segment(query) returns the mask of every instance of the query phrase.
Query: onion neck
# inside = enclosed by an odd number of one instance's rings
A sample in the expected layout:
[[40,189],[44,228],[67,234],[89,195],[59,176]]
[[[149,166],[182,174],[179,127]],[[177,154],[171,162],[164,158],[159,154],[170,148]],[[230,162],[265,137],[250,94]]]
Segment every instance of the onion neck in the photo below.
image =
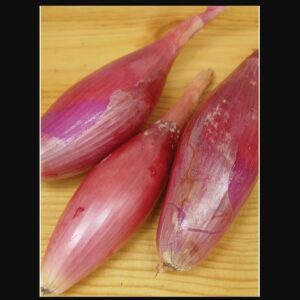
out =
[[197,15],[192,16],[182,22],[178,25],[165,36],[167,38],[172,38],[175,42],[177,52],[186,44],[186,42],[199,32],[210,22],[220,14],[226,7],[224,6],[209,6],[204,12]]
[[191,116],[194,112],[198,104],[200,96],[201,96],[205,89],[210,83],[213,77],[213,71],[210,69],[201,71],[193,81],[187,88],[179,102],[175,105],[176,106],[164,116],[162,120],[171,122],[175,122],[179,129],[182,129]]

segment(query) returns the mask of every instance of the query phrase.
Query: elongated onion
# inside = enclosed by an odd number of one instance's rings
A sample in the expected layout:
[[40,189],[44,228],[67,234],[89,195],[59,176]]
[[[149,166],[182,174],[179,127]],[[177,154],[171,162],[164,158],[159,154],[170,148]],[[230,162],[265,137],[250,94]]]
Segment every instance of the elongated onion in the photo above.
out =
[[158,100],[173,62],[180,50],[191,37],[198,32],[225,8],[221,6],[210,7],[203,13],[191,17],[181,23],[159,40],[141,49],[110,63],[84,78],[69,89],[54,103],[42,117],[41,126],[41,167],[43,180],[50,180],[68,177],[86,171],[127,140],[138,132],[142,125],[148,118]]
[[220,239],[234,219],[247,198],[255,183],[258,171],[258,51],[255,51],[222,83],[214,90],[203,107],[192,118],[187,125],[181,137],[172,170],[157,232],[157,246],[159,254],[164,266],[181,271],[188,270],[203,261]]
[[146,130],[140,133],[114,151],[111,155],[100,162],[87,176],[73,196],[60,219],[53,233],[47,249],[42,266],[43,292],[55,294],[61,293],[87,275],[105,262],[107,258],[120,248],[149,214],[161,192],[170,166],[172,161],[173,155],[181,130],[195,108],[197,104],[199,97],[212,78],[212,71],[208,70],[200,73],[187,90],[178,104],[160,120],[155,123]]

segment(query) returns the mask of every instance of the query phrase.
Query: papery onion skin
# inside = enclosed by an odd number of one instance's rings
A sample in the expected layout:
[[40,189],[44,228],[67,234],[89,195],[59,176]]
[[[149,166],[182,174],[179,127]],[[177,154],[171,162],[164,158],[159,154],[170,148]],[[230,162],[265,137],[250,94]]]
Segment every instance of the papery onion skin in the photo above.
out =
[[44,294],[58,294],[64,291],[104,263],[108,257],[118,250],[145,219],[151,211],[163,188],[167,173],[170,167],[177,142],[181,130],[197,105],[200,96],[212,78],[212,71],[208,70],[200,73],[186,91],[178,104],[160,120],[118,148],[110,155],[99,163],[87,176],[73,196],[61,217],[51,237],[42,265],[42,277],[43,283],[42,290]]
[[221,6],[210,7],[203,13],[189,18],[181,23],[158,41],[108,64],[81,80],[64,93],[48,110],[43,116],[41,122],[41,175],[43,180],[52,180],[69,177],[83,172],[89,169],[116,148],[138,132],[142,125],[147,120],[158,100],[173,62],[183,45],[206,24],[219,14],[225,8]]
[[222,237],[247,199],[256,181],[258,170],[258,51],[256,50],[224,81],[214,90],[205,103],[195,114],[186,126],[179,143],[171,173],[157,231],[157,248],[164,267],[174,270],[181,271],[188,270],[202,262]]

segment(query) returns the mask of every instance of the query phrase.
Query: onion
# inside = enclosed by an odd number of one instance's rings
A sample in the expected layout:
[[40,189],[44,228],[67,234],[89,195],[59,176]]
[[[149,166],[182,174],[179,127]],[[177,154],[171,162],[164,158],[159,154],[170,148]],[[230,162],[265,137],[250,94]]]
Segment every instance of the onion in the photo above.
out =
[[210,7],[203,13],[191,17],[181,23],[159,40],[141,49],[110,63],[84,78],[69,89],[54,103],[42,117],[41,126],[41,174],[43,180],[52,180],[70,176],[81,173],[89,169],[116,148],[138,132],[143,124],[148,118],[158,100],[165,83],[168,73],[174,60],[182,47],[192,36],[198,32],[225,8],[221,6]]
[[42,265],[43,294],[60,294],[105,262],[107,258],[120,248],[150,213],[163,188],[167,173],[170,167],[177,142],[181,130],[195,108],[201,94],[212,78],[212,71],[208,70],[200,73],[184,94],[180,102],[160,120],[155,123],[146,130],[140,133],[114,151],[93,169],[79,187],[68,204],[57,225],[50,240]]
[[171,173],[157,231],[157,249],[162,262],[161,268],[183,271],[190,269],[204,260],[223,235],[236,216],[254,186],[258,172],[258,51],[256,50],[220,85],[216,88],[200,110],[196,112],[187,125],[180,140]]

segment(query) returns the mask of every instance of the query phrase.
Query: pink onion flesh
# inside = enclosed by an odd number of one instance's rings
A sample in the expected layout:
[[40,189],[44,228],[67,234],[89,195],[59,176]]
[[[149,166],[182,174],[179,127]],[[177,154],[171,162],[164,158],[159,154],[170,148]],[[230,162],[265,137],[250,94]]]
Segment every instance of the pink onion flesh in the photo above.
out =
[[61,217],[51,237],[42,265],[43,294],[58,294],[64,291],[104,263],[108,257],[118,250],[150,213],[163,188],[167,173],[170,167],[177,142],[181,130],[197,105],[198,99],[212,78],[212,71],[208,70],[200,73],[186,91],[178,104],[160,120],[155,123],[146,130],[140,133],[124,144],[103,160],[90,172],[74,194]]
[[157,231],[157,247],[159,255],[163,263],[162,267],[168,267],[174,270],[183,271],[190,269],[204,260],[223,235],[236,216],[255,184],[258,172],[258,51],[255,51],[222,83],[214,90],[200,110],[195,113],[182,134],[175,157]]
[[43,180],[50,180],[73,176],[89,169],[116,148],[138,132],[142,125],[148,118],[158,100],[173,62],[182,47],[191,37],[202,29],[205,25],[219,14],[224,9],[223,5],[208,8],[205,12],[191,17],[185,20],[159,40],[141,49],[108,64],[84,78],[69,89],[54,103],[42,117],[41,126],[41,170]]

